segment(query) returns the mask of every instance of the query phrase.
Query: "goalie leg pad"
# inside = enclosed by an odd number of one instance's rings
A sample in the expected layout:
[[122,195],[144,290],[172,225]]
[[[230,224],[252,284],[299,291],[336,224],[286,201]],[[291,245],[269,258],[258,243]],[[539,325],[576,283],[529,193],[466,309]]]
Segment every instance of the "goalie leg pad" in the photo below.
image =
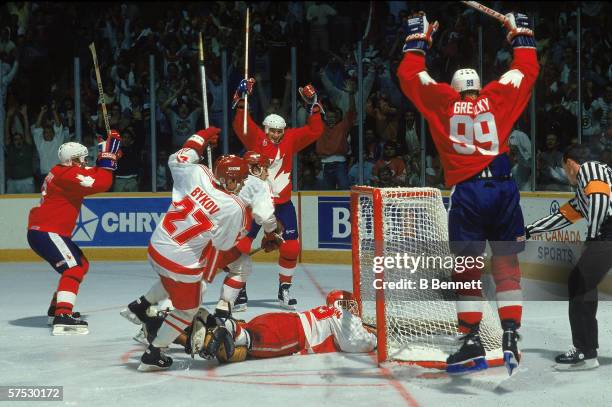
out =
[[176,309],[168,313],[152,342],[152,345],[159,348],[164,348],[169,346],[179,335],[183,333],[187,327],[191,325],[194,314],[195,316],[199,308],[195,308],[191,309],[183,310]]
[[236,346],[232,356],[228,358],[228,354],[225,348],[224,344],[221,344],[217,353],[217,358],[220,363],[230,363],[241,362],[247,359],[248,354],[248,350],[247,346],[241,345],[243,346]]

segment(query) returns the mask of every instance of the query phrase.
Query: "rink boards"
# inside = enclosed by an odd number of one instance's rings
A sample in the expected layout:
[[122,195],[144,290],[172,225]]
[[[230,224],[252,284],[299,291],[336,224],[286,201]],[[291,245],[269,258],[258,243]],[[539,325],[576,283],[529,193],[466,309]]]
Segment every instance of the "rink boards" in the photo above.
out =
[[[108,193],[96,195],[85,200],[72,238],[92,260],[112,260],[121,261],[146,259],[146,247],[151,234],[171,203],[170,193],[137,193],[119,194]],[[307,263],[351,264],[351,234],[349,192],[295,192],[292,197],[298,216],[302,252],[300,261]],[[587,222],[581,221],[561,231],[541,235],[534,239],[520,256],[523,273],[526,277],[550,281],[563,282],[569,270],[580,255],[580,241],[584,240]],[[28,248],[26,237],[27,219],[30,208],[38,204],[40,195],[2,195],[0,201],[0,261],[38,261],[38,257]],[[568,193],[527,193],[522,193],[521,203],[526,223],[553,213],[573,195]],[[259,261],[274,261],[276,253],[259,253],[254,258]],[[612,292],[612,279],[604,283],[604,290]],[[447,192],[444,199],[446,205],[449,197]]]

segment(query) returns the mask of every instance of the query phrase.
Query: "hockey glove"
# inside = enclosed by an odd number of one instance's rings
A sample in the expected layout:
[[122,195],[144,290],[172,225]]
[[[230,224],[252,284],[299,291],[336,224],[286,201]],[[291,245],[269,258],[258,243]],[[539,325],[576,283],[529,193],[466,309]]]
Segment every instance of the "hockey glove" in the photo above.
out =
[[222,345],[228,359],[230,359],[234,353],[235,347],[234,340],[231,333],[223,326],[219,326],[208,329],[206,335],[203,348],[200,350],[199,355],[205,359],[212,359],[216,357],[217,353]]
[[431,24],[428,21],[424,13],[420,11],[420,13],[409,18],[406,24],[405,31],[408,33],[402,50],[404,53],[408,51],[416,51],[424,54],[432,45],[432,36],[437,30],[439,26],[437,21]]
[[121,155],[120,149],[121,141],[121,137],[118,132],[111,130],[110,133],[104,141],[101,137],[98,137],[98,155],[96,165],[99,167],[114,171],[117,169],[117,162]]
[[215,127],[209,127],[209,128],[198,131],[194,134],[184,143],[183,148],[189,148],[193,149],[197,152],[199,156],[202,156],[205,148],[208,145],[216,146],[218,142],[219,134],[221,130]]
[[244,108],[244,100],[247,95],[249,96],[252,94],[254,85],[256,82],[254,78],[250,78],[247,80],[243,79],[238,86],[234,94],[232,107],[233,109],[240,108]]
[[281,235],[281,234],[276,231],[272,231],[274,232],[269,232],[265,233],[261,243],[262,249],[267,253],[279,249],[280,245],[284,242],[284,240]]
[[508,41],[514,48],[519,47],[526,47],[535,48],[536,46],[532,30],[529,22],[529,18],[526,14],[513,12],[505,15],[506,19],[503,25],[508,30],[507,39]]
[[325,114],[324,110],[321,104],[318,100],[318,95],[315,88],[311,84],[307,84],[306,86],[298,88],[299,93],[303,100],[305,104],[310,115],[318,113]]

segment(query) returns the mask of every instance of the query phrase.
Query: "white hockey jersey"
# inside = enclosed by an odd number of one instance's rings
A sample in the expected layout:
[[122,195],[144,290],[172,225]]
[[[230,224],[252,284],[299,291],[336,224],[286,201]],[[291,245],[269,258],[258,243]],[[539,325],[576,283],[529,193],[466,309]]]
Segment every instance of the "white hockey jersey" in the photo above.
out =
[[189,283],[199,281],[203,277],[210,282],[214,274],[219,251],[230,249],[242,233],[246,231],[248,218],[244,203],[237,197],[221,189],[213,174],[206,166],[198,164],[199,160],[197,152],[192,149],[182,149],[170,156],[168,164],[174,180],[171,207],[157,226],[151,238],[148,251],[149,257],[158,267],[154,267],[159,273],[176,281]]
[[249,174],[241,190],[238,195],[241,200],[252,210],[252,215],[257,224],[263,226],[265,232],[271,232],[275,230],[277,226],[277,222],[274,213],[275,209],[274,207],[272,190],[269,183],[253,175]]
[[308,353],[321,353],[337,351],[352,353],[365,353],[373,351],[376,347],[377,343],[377,339],[375,335],[364,328],[360,318],[347,311],[338,308],[325,306],[320,306],[299,314],[300,319],[303,327],[306,340]]

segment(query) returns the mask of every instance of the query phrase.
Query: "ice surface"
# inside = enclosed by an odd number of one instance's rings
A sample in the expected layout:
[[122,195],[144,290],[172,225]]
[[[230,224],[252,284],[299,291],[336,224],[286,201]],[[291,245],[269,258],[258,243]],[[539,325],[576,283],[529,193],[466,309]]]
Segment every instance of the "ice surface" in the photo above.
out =
[[[240,364],[218,366],[216,362],[190,358],[177,347],[169,351],[175,362],[170,372],[142,373],[136,370],[144,347],[131,340],[138,328],[121,317],[118,312],[132,300],[145,293],[157,277],[145,262],[107,263],[94,261],[79,294],[76,310],[82,312],[90,325],[90,335],[52,337],[46,323],[46,312],[52,292],[57,285],[58,275],[43,263],[0,263],[0,345],[0,385],[64,385],[64,403],[20,402],[18,406],[64,405],[101,406],[209,406],[232,405],[257,406],[418,406],[608,406],[612,404],[612,301],[600,301],[598,317],[600,328],[600,368],[593,371],[570,373],[557,372],[551,369],[554,355],[566,350],[571,343],[566,302],[529,302],[525,304],[521,347],[524,359],[518,372],[509,379],[505,367],[493,368],[465,377],[452,378],[440,371],[392,364],[381,368],[376,367],[375,355],[323,354],[248,361]],[[293,290],[300,310],[323,304],[323,293],[335,288],[351,289],[350,266],[299,265],[294,280]],[[249,308],[242,318],[248,319],[264,312],[277,311],[277,266],[273,264],[256,264],[248,283]],[[204,304],[211,308],[216,304],[222,279],[218,278],[208,290]],[[550,292],[560,289],[552,284],[539,287]]]

